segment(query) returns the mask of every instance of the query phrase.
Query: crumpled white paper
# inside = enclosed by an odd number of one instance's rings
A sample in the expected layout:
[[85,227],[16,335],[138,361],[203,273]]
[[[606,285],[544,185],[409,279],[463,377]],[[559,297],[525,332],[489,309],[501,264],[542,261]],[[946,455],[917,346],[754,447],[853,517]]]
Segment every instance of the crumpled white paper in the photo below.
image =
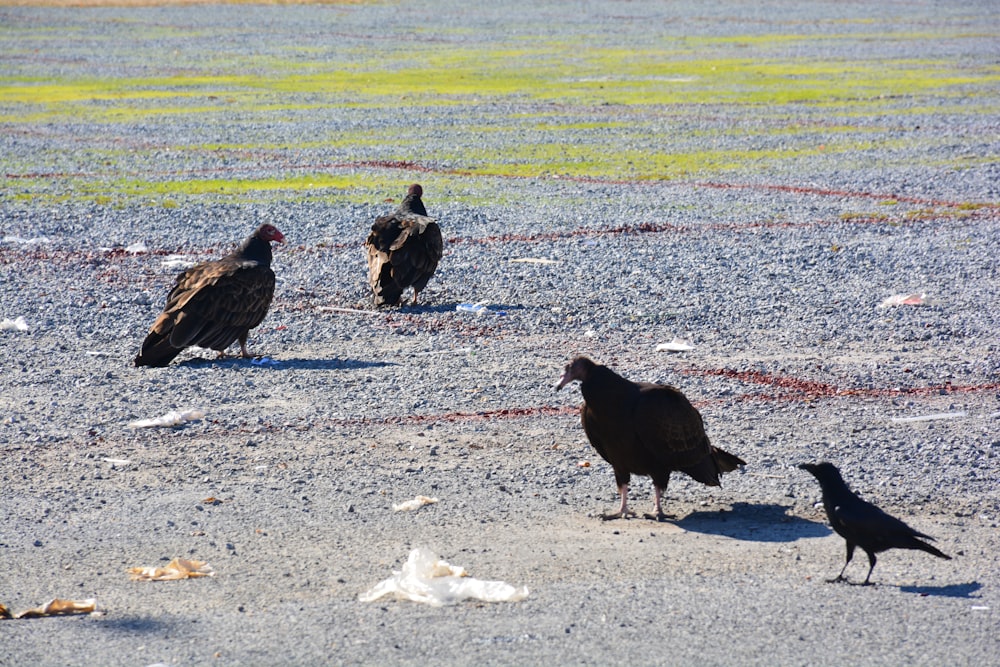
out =
[[510,602],[524,600],[529,594],[527,587],[517,587],[502,581],[484,581],[469,577],[464,568],[452,565],[440,559],[428,549],[414,548],[400,571],[393,571],[393,575],[359,596],[360,601],[371,602],[389,594],[400,600],[409,600],[437,607],[457,603],[467,599],[474,599],[489,602]]
[[10,330],[23,332],[28,331],[29,327],[26,322],[23,316],[18,316],[16,319],[12,320],[6,318],[0,321],[0,330]]
[[129,423],[129,427],[138,428],[161,427],[171,427],[180,425],[186,422],[203,419],[205,415],[203,411],[196,409],[191,410],[179,411],[171,411],[159,417],[134,421]]

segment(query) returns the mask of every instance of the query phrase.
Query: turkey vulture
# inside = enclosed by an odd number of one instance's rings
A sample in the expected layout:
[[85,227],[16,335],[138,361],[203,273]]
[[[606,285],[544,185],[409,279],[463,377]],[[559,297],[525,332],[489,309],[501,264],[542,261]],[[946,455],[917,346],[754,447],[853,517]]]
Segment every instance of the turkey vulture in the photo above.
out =
[[556,390],[575,380],[580,380],[584,403],[581,407],[582,424],[589,440],[598,453],[612,466],[621,501],[618,513],[602,515],[604,520],[635,516],[626,503],[631,474],[650,476],[653,480],[655,497],[654,514],[643,515],[659,521],[666,519],[661,507],[661,496],[666,491],[671,471],[682,471],[705,485],[720,486],[719,474],[735,470],[746,463],[741,459],[711,445],[706,435],[700,414],[680,391],[670,386],[648,383],[634,383],[584,357],[578,357],[568,364]]
[[432,276],[443,254],[443,241],[440,228],[433,218],[428,217],[421,198],[423,192],[420,184],[413,184],[409,188],[406,196],[394,213],[376,218],[365,244],[369,274],[369,282],[373,291],[376,305],[398,304],[404,290],[412,285],[413,291],[412,303],[416,304],[418,295]]
[[270,267],[272,258],[271,241],[284,242],[284,235],[271,224],[263,224],[237,250],[221,259],[198,264],[181,273],[169,295],[163,311],[150,329],[134,362],[136,366],[166,366],[186,347],[195,345],[216,350],[223,356],[225,349],[239,339],[243,358],[250,357],[246,344],[249,330],[259,325],[268,312],[275,288],[275,275]]
[[829,582],[848,581],[843,575],[853,556],[856,547],[861,547],[869,557],[870,569],[862,585],[870,585],[870,576],[876,564],[876,554],[893,548],[918,549],[944,559],[952,559],[936,548],[918,539],[923,538],[933,542],[934,538],[914,530],[902,521],[889,515],[874,505],[863,500],[850,490],[837,467],[827,461],[816,464],[806,463],[797,466],[811,473],[820,483],[825,511],[834,530],[846,540],[846,562],[838,576]]

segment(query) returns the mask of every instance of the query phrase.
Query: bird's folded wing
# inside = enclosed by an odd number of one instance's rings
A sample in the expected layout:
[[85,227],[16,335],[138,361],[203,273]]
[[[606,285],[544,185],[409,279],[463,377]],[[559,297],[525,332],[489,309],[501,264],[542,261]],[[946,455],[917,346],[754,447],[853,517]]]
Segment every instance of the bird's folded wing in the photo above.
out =
[[689,451],[699,459],[705,456],[707,446],[702,417],[680,392],[669,387],[644,385],[637,400],[632,425],[641,441],[649,446],[669,452],[671,456]]

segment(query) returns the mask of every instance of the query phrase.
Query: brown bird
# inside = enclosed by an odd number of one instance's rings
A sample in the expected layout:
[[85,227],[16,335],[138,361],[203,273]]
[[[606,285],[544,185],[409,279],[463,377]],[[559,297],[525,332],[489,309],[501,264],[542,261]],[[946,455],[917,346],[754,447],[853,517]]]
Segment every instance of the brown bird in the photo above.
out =
[[373,291],[375,305],[398,304],[404,291],[409,287],[413,288],[412,304],[416,304],[419,292],[423,290],[434,273],[443,254],[443,241],[440,228],[433,218],[429,217],[421,199],[423,191],[419,184],[413,184],[409,188],[406,196],[394,213],[376,218],[365,244],[369,274],[369,282]]
[[652,477],[655,497],[654,514],[643,515],[659,521],[666,519],[661,507],[661,498],[667,487],[671,472],[680,470],[705,485],[720,486],[719,474],[735,470],[746,463],[741,459],[711,445],[705,432],[701,415],[680,391],[667,385],[631,382],[611,370],[584,357],[578,357],[568,364],[556,390],[575,380],[581,381],[581,391],[585,402],[581,407],[582,424],[589,440],[595,449],[613,468],[621,502],[618,513],[602,515],[605,520],[636,515],[628,507],[627,495],[631,474]]
[[275,275],[270,266],[272,258],[271,242],[284,242],[284,235],[271,224],[263,224],[237,250],[223,258],[195,265],[179,274],[162,313],[153,324],[134,362],[136,366],[165,366],[185,348],[193,345],[218,350],[220,358],[234,341],[239,340],[243,358],[251,357],[246,345],[249,330],[259,325],[268,312],[275,288]]
[[861,499],[847,485],[838,469],[828,461],[816,464],[806,463],[797,466],[812,474],[820,483],[825,511],[833,529],[846,540],[846,562],[838,576],[829,582],[848,581],[843,575],[852,559],[856,547],[861,547],[868,556],[870,567],[863,585],[870,585],[870,577],[876,563],[876,553],[896,548],[921,550],[943,559],[952,559],[936,548],[917,538],[935,539],[916,530],[872,504]]

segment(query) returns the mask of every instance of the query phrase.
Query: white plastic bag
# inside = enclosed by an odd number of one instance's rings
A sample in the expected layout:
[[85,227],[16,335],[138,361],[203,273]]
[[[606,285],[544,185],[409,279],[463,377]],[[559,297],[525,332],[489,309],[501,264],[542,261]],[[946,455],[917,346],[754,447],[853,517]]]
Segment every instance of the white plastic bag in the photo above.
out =
[[517,587],[501,581],[484,581],[469,577],[464,568],[454,566],[440,559],[428,549],[417,548],[412,550],[401,571],[393,571],[393,576],[379,583],[358,597],[360,601],[371,602],[389,594],[400,600],[410,600],[434,606],[455,604],[468,598],[490,602],[521,601],[530,594],[526,587]]

